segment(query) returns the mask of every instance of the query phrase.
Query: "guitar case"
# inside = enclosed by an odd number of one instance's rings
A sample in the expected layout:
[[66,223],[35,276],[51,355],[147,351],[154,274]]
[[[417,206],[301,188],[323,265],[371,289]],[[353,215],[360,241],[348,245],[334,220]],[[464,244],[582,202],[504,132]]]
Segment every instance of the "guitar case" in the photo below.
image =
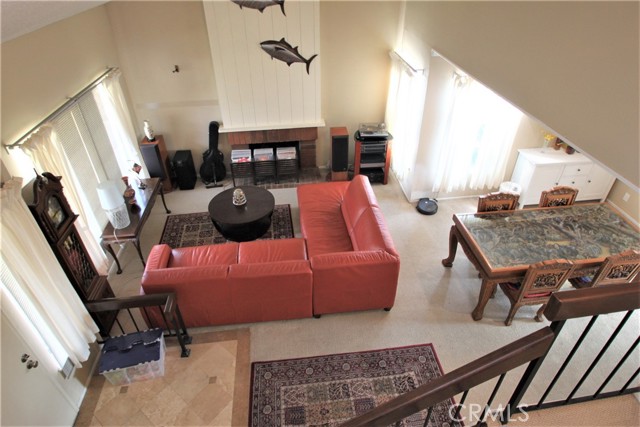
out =
[[219,123],[213,120],[209,125],[209,148],[203,154],[203,162],[200,168],[200,176],[204,183],[207,184],[220,181],[224,179],[226,175],[226,168],[224,164],[224,154],[218,149],[219,127]]

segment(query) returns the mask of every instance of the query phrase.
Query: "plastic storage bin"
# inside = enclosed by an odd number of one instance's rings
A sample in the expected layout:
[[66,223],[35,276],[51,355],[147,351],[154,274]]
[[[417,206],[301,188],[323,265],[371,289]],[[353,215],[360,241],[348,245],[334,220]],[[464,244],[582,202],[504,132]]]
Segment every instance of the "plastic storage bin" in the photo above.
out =
[[117,337],[111,337],[106,340],[103,346],[99,363],[99,371],[112,385],[125,385],[137,381],[142,381],[162,377],[164,373],[165,343],[162,329],[157,328],[151,330],[122,335]]

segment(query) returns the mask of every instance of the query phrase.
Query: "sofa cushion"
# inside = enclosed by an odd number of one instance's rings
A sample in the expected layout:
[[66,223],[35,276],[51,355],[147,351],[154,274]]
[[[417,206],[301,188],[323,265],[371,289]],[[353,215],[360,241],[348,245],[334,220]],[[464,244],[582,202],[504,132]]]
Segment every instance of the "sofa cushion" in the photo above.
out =
[[291,239],[265,240],[260,240],[240,243],[238,254],[238,264],[257,263],[263,263],[307,259],[306,247],[305,240],[300,238],[293,238]]
[[300,210],[300,219],[302,235],[307,239],[307,249],[309,257],[325,253],[351,251],[353,249],[341,210],[343,196],[350,182],[337,182],[301,185],[297,189],[298,199]]
[[178,248],[172,250],[172,255],[167,266],[170,268],[198,266],[215,265],[228,265],[237,263],[238,255],[238,243],[232,242],[224,244],[212,245]]
[[395,256],[399,256],[397,252],[390,234],[387,228],[384,217],[380,208],[376,206],[372,206],[362,212],[354,226],[351,233],[351,240],[355,251],[372,251],[379,250],[387,252]]
[[350,183],[345,192],[341,206],[342,213],[348,232],[351,233],[354,226],[364,211],[371,206],[378,206],[376,197],[370,184],[367,177],[363,175],[356,175]]

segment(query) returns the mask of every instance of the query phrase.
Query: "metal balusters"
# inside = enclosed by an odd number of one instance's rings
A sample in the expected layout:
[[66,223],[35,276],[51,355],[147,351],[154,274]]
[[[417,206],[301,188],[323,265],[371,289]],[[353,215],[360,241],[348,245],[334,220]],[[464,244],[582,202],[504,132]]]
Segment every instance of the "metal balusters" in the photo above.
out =
[[575,394],[598,363],[606,351],[622,329],[630,317],[633,313],[633,310],[629,310],[611,336],[594,360],[587,370],[578,383],[569,395],[565,401],[567,404]]
[[629,349],[621,359],[593,396],[594,399],[598,397],[602,391],[617,372],[623,364],[633,352],[640,342],[640,337],[638,337]]
[[496,384],[485,406],[484,407],[482,412],[478,419],[476,426],[486,426],[485,420],[487,411],[490,410],[491,405],[506,375],[506,372],[500,375]]
[[535,408],[539,408],[544,402],[560,377],[563,373],[577,351],[597,320],[598,316],[597,315],[592,317],[579,338],[561,366],[547,388],[538,402]]

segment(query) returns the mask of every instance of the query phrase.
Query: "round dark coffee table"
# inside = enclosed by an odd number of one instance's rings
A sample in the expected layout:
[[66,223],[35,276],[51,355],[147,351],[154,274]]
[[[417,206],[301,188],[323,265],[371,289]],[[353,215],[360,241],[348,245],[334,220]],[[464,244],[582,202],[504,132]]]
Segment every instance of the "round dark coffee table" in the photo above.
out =
[[[255,240],[265,234],[271,224],[271,218],[275,204],[274,196],[267,190],[253,186],[241,186],[222,191],[209,202],[208,211],[215,227],[225,238],[238,242]],[[238,188],[242,189],[245,194],[247,202],[241,206],[233,205],[233,191]]]

